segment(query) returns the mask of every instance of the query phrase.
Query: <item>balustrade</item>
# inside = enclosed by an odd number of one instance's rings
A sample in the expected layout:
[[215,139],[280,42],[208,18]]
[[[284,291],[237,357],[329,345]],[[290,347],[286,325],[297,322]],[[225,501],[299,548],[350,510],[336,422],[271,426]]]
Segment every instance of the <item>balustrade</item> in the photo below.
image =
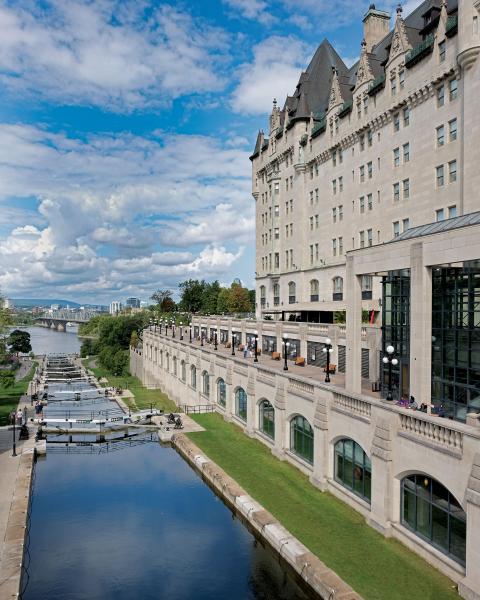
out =
[[[405,433],[409,436],[411,436],[428,441],[459,453],[463,453],[463,432],[456,429],[441,422],[434,422],[428,419],[420,418],[414,415],[400,414],[400,431]],[[434,419],[440,419],[440,417],[430,417]]]
[[369,402],[353,397],[337,393],[334,393],[334,407],[338,408],[343,412],[347,413],[361,416],[370,419],[371,415],[371,405]]

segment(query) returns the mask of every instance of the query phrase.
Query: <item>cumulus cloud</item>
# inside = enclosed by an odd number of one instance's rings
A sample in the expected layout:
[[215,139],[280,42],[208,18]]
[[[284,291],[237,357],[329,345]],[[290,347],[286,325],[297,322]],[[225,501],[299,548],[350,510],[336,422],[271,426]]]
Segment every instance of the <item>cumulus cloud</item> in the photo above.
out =
[[253,240],[253,202],[250,192],[250,169],[244,139],[227,138],[223,141],[212,137],[163,134],[157,130],[153,136],[95,134],[84,138],[76,138],[29,125],[0,125],[0,203],[16,198],[18,212],[22,213],[22,198],[39,197],[38,219],[30,220],[33,211],[25,209],[23,224],[13,223],[6,234],[0,237],[0,288],[5,292],[45,294],[50,290],[67,295],[94,293],[107,299],[112,294],[133,292],[145,295],[158,286],[175,286],[178,281],[189,276],[229,278],[232,265],[242,256],[243,246]]
[[72,0],[68,2],[33,3],[28,0],[19,0],[12,5],[4,0],[0,2],[0,80],[6,89],[24,95],[27,91],[33,95],[69,104],[93,105],[120,111],[127,111],[148,106],[160,106],[184,94],[210,92],[221,89],[224,84],[221,67],[228,53],[228,37],[226,33],[167,4],[159,5],[152,1],[135,2]]
[[265,25],[270,25],[277,21],[276,17],[271,13],[267,2],[263,0],[223,0],[224,4],[225,4],[235,11],[234,15],[238,12],[243,18],[254,20]]
[[253,48],[253,62],[241,65],[239,69],[239,81],[233,93],[231,101],[232,107],[237,112],[249,114],[262,114],[271,111],[273,97],[282,101],[286,96],[294,91],[301,72],[305,68],[308,58],[312,51],[305,43],[294,37],[270,36]]

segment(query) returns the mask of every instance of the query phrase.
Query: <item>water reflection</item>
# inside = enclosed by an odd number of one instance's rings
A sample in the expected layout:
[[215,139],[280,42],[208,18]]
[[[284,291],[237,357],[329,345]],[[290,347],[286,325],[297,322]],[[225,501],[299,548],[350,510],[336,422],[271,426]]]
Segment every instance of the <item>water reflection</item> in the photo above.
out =
[[80,352],[81,340],[77,337],[78,329],[75,327],[68,327],[65,333],[50,329],[41,327],[22,327],[21,329],[30,332],[32,349],[35,354],[43,354],[66,353],[68,354]]
[[153,442],[106,454],[65,454],[49,451],[46,460],[38,461],[33,497],[30,555],[30,578],[24,600],[79,600],[188,599],[203,600],[246,599],[285,600],[306,598],[291,578],[282,569],[271,551],[263,548],[173,449]]

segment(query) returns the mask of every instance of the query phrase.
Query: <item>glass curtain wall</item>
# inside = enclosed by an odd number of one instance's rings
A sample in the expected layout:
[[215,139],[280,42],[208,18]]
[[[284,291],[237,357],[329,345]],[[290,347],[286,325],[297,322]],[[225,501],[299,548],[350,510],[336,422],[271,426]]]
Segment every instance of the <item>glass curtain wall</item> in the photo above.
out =
[[467,412],[480,412],[480,261],[474,263],[465,263],[464,268],[435,268],[432,273],[432,387],[432,402],[439,414],[465,422]]
[[402,396],[409,397],[409,355],[410,333],[410,270],[390,271],[382,280],[382,349],[380,359],[380,378],[382,385],[382,397],[387,395],[389,383],[389,365],[382,362],[383,356],[387,355],[386,348],[390,345],[394,347],[394,355],[398,360],[398,364],[392,367],[392,379],[391,383],[393,399],[398,399]]
[[311,464],[313,464],[314,440],[314,432],[308,421],[303,416],[299,415],[292,419],[290,429],[291,436],[290,443],[290,450]]

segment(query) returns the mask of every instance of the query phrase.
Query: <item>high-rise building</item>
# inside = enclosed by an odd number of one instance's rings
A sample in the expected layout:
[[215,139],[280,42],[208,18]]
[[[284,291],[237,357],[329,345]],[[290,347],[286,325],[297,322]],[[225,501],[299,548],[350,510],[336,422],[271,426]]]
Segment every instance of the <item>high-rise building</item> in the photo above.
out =
[[122,309],[122,303],[119,301],[112,301],[110,304],[109,311],[111,315],[115,315],[119,313]]
[[140,299],[139,299],[135,297],[131,297],[127,299],[125,305],[128,308],[140,308]]

